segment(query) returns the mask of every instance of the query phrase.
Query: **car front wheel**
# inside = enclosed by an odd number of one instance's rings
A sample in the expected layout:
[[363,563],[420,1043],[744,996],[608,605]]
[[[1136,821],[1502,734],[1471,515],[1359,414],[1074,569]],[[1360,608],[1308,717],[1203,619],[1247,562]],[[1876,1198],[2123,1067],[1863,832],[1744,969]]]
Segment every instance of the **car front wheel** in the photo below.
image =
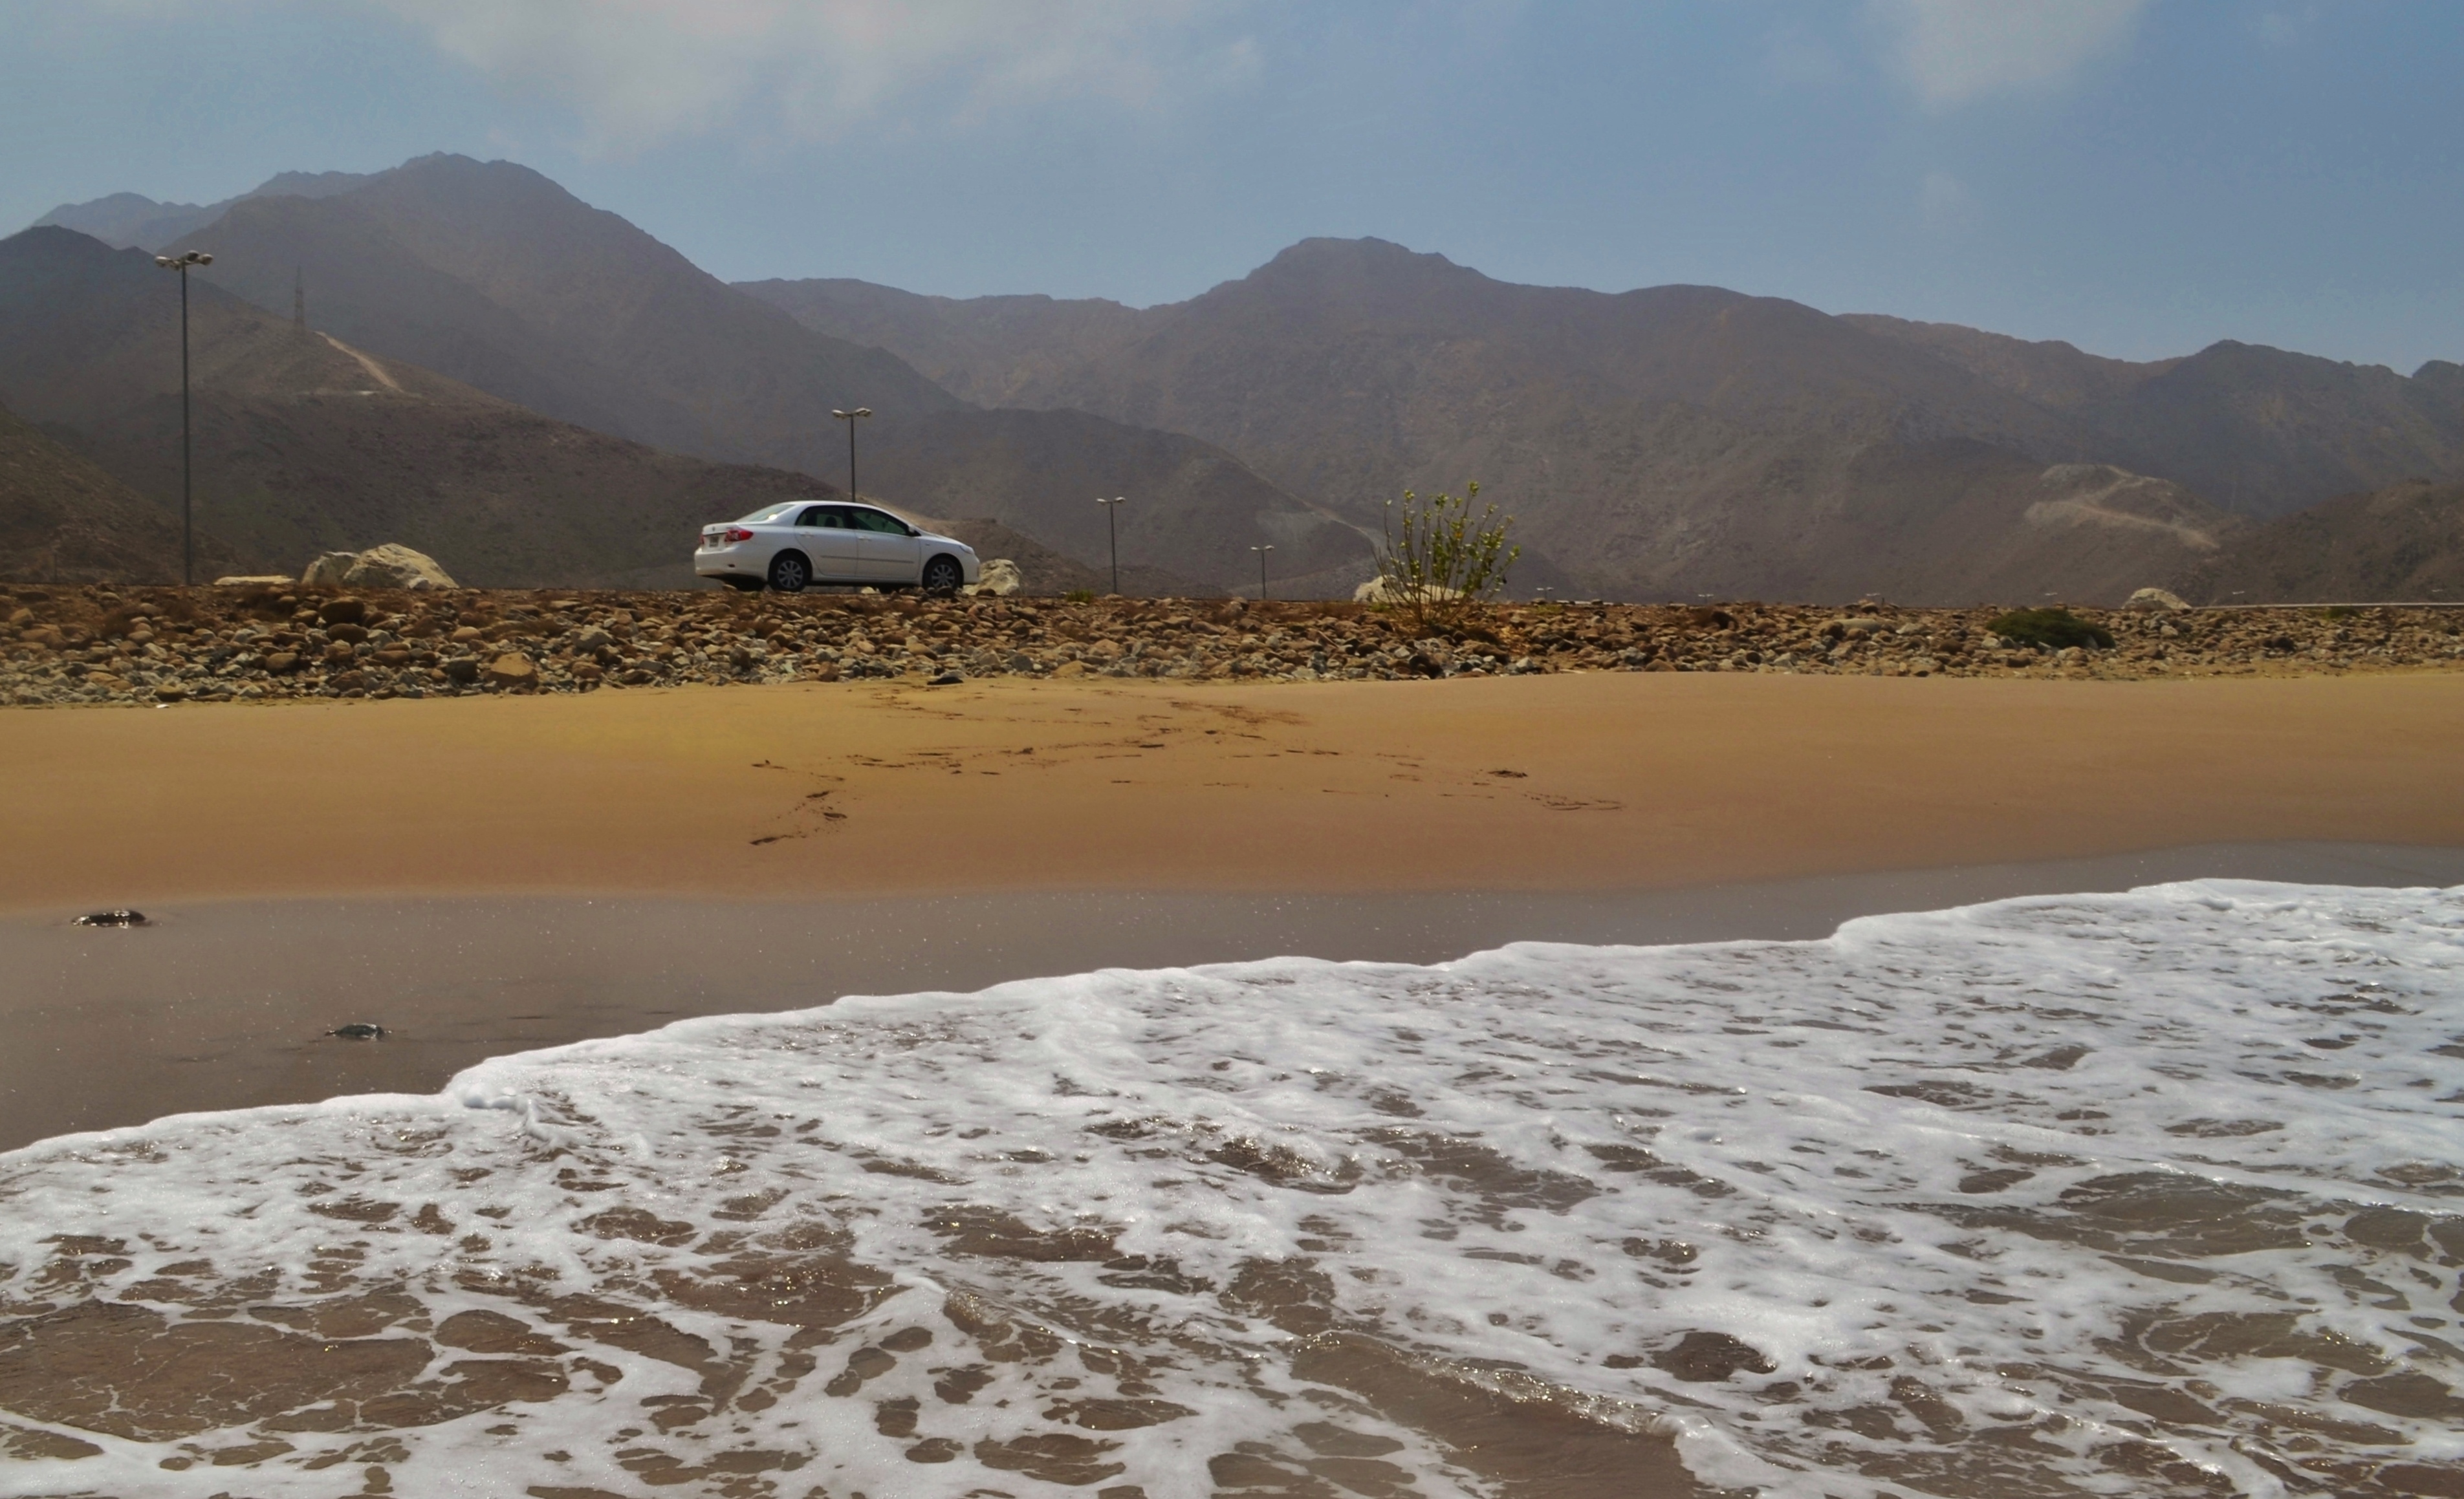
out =
[[783,594],[802,592],[811,580],[809,564],[803,555],[793,553],[783,553],[774,558],[768,572],[769,587]]
[[955,594],[963,583],[963,569],[956,558],[946,555],[938,555],[927,562],[922,575],[922,587],[927,593]]

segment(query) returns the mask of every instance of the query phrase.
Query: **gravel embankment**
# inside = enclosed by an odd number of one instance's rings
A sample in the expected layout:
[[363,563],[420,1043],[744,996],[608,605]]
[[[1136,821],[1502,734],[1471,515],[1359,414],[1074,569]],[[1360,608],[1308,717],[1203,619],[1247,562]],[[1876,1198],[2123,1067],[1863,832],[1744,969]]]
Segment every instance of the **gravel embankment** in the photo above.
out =
[[1341,603],[960,597],[573,592],[344,593],[337,590],[124,588],[0,585],[0,704],[112,704],[616,689],[697,683],[1102,676],[1297,681],[1602,670],[1755,671],[1864,675],[2124,678],[2464,667],[2464,611],[2399,608],[2195,610],[2178,615],[2077,611],[2112,632],[2114,648],[2043,652],[2009,644],[1985,630],[1998,610],[1773,606],[1498,605],[1470,610],[1454,632],[1421,637],[1405,615]]

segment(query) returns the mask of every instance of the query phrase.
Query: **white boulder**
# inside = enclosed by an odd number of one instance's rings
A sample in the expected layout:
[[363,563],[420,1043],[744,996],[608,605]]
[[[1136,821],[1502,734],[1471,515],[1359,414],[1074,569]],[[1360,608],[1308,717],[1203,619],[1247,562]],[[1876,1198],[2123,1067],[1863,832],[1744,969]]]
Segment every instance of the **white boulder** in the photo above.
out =
[[2174,594],[2160,588],[2143,588],[2131,595],[2123,607],[2127,610],[2148,612],[2186,612],[2189,607],[2186,601]]
[[965,589],[967,594],[1004,597],[1018,593],[1023,586],[1023,576],[1017,564],[1011,559],[996,558],[984,561],[981,565],[979,582]]
[[1439,602],[1459,597],[1459,591],[1431,583],[1417,591],[1410,585],[1382,575],[1357,586],[1353,596],[1355,601],[1376,604],[1407,603],[1413,600],[1416,592],[1423,596],[1428,602]]
[[387,543],[359,553],[330,552],[319,554],[304,571],[299,579],[300,585],[406,590],[455,589],[459,586],[431,557],[400,544]]
[[432,557],[399,544],[386,543],[359,554],[343,580],[346,586],[358,588],[413,590],[455,589],[458,585]]
[[327,552],[320,554],[309,563],[299,578],[299,586],[341,586],[351,568],[358,561],[358,554],[350,552]]

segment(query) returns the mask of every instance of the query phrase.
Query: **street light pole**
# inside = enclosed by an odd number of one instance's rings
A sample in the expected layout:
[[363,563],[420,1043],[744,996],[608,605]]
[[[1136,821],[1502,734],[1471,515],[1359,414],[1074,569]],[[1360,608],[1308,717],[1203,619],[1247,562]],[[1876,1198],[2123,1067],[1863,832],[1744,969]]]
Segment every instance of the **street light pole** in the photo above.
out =
[[181,343],[183,445],[183,587],[193,586],[192,461],[192,441],[191,437],[188,271],[193,266],[211,265],[213,256],[192,250],[177,257],[156,256],[157,267],[179,272],[181,291]]
[[1120,595],[1120,580],[1117,545],[1116,507],[1125,501],[1126,496],[1116,496],[1110,499],[1097,497],[1096,503],[1106,508],[1111,547],[1111,593],[1116,596]]
[[1272,544],[1259,546],[1252,546],[1249,550],[1258,554],[1260,559],[1261,601],[1265,601],[1267,597],[1267,554],[1275,549]]
[[833,409],[832,416],[847,423],[848,436],[850,481],[848,491],[850,500],[859,498],[856,464],[856,423],[859,419],[868,418],[873,414],[869,407],[860,407],[852,411]]

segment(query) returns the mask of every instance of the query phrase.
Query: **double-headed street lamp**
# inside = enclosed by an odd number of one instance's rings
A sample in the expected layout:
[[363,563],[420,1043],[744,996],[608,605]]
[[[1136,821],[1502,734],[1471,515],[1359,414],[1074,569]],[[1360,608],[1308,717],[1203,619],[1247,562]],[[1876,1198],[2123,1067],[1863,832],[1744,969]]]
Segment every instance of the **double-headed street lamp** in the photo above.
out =
[[1108,518],[1108,532],[1111,543],[1111,593],[1117,597],[1120,593],[1120,580],[1117,545],[1116,507],[1125,502],[1126,496],[1116,496],[1109,499],[1097,497],[1095,503],[1106,508]]
[[1267,554],[1275,549],[1272,544],[1258,546],[1252,546],[1249,550],[1258,554],[1260,559],[1261,601],[1265,601],[1267,597]]
[[852,411],[833,409],[832,416],[847,423],[848,435],[850,480],[848,490],[850,500],[858,498],[856,467],[856,424],[859,419],[870,417],[873,413],[869,407],[860,407]]
[[212,255],[192,250],[177,257],[156,255],[155,262],[159,268],[180,272],[181,293],[182,408],[183,424],[183,586],[193,586],[192,466],[192,449],[189,384],[188,284],[187,272],[190,268],[211,265]]

